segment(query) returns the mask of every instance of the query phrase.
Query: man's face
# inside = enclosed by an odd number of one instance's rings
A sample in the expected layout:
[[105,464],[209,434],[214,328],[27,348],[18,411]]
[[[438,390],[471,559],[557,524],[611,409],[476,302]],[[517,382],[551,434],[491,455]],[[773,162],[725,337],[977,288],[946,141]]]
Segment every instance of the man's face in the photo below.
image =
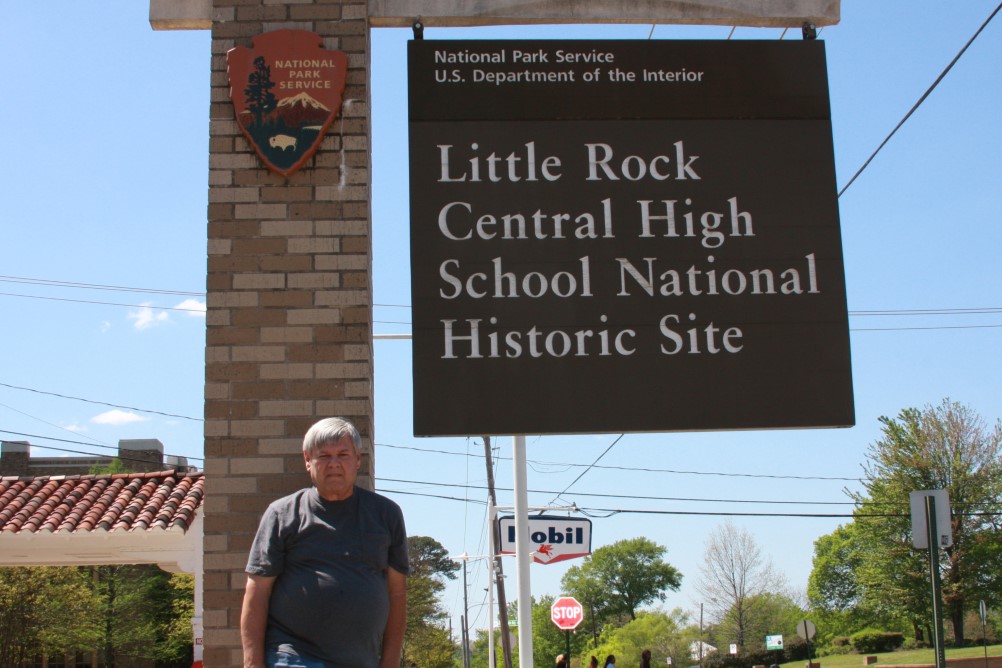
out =
[[311,458],[309,454],[304,453],[305,462],[312,481],[322,498],[329,500],[343,500],[351,496],[361,461],[350,437],[346,436],[337,441],[323,444]]

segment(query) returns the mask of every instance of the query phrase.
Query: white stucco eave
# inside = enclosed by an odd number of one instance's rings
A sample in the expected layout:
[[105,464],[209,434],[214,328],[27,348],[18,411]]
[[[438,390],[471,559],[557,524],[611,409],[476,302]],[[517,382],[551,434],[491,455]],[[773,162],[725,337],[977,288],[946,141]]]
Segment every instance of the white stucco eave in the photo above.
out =
[[0,533],[0,566],[73,566],[153,563],[170,572],[193,572],[195,565],[201,563],[202,537],[202,520],[199,514],[187,532],[178,528],[168,530],[158,529],[135,531],[43,532]]

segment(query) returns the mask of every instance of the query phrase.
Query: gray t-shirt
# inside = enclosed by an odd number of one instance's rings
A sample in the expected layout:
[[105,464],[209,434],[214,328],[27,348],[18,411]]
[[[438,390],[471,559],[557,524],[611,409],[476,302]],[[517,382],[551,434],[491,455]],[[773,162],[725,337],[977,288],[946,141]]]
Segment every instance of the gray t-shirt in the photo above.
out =
[[276,578],[269,603],[266,649],[278,648],[324,661],[338,668],[377,668],[389,607],[385,570],[388,566],[405,575],[409,572],[406,535],[402,512],[395,502],[357,486],[348,500],[325,501],[313,486],[273,502],[264,513],[249,554],[246,573]]

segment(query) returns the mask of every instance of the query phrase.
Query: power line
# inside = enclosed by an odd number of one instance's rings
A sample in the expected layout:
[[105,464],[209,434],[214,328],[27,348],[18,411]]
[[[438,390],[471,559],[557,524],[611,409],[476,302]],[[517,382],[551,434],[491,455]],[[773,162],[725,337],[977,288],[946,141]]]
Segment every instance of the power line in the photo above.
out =
[[7,296],[34,299],[99,305],[115,306],[133,308],[154,308],[158,310],[167,310],[198,313],[203,313],[205,309],[179,307],[153,306],[141,304],[130,304],[110,302],[53,297],[49,297],[0,292],[0,296]]
[[198,422],[205,422],[200,418],[196,418],[154,410],[127,406],[72,396],[20,386],[0,382],[0,386],[39,394],[77,401],[114,408],[124,409],[144,413],[153,414]]
[[[0,292],[0,296],[4,296],[95,305],[124,307],[129,308],[147,308],[166,311],[175,311],[201,314],[206,310],[202,308],[197,308],[157,306],[146,304],[134,304],[42,296]],[[1002,328],[1001,325],[969,325],[909,327],[863,328],[850,327],[848,331],[905,331],[928,330],[962,330],[971,329]],[[945,309],[941,310],[929,310],[928,314],[952,315],[969,314],[990,314],[1002,312],[998,309]],[[871,315],[895,316],[902,315],[920,315],[924,313],[909,311],[898,312],[889,310],[882,312],[864,313],[860,314],[850,311],[848,316]],[[403,321],[372,320],[373,324],[410,326],[414,323]],[[393,307],[408,308],[400,305],[384,305]]]
[[[661,473],[744,478],[784,479],[812,481],[810,480],[845,482],[861,482],[866,478],[831,476],[813,476],[747,473],[732,473],[644,467],[633,467],[614,465],[584,464],[527,460],[531,464],[570,467],[592,467],[598,469],[634,472]],[[376,446],[397,449],[410,450],[423,453],[442,454],[453,456],[474,457],[484,457],[482,455],[458,453],[453,451],[397,445],[377,442]],[[495,459],[511,461],[511,458],[499,456]]]
[[1002,313],[1002,307],[985,307],[981,308],[958,308],[936,309],[912,309],[890,310],[871,310],[849,311],[849,315],[858,317],[875,316],[899,316],[922,315],[944,315],[989,314]]
[[[527,460],[531,463],[542,466],[586,467],[584,471],[568,487],[564,492],[591,468],[614,470],[692,475],[780,479],[817,480],[859,482],[860,478],[825,476],[800,476],[769,474],[732,473],[616,466],[612,465],[599,465],[598,461],[625,435],[621,435],[603,453],[590,464],[551,462],[536,460]],[[0,386],[18,390],[98,405],[200,422],[204,422],[202,418],[197,418],[148,409],[133,407],[83,398],[0,382]],[[396,445],[384,443],[377,443],[377,447],[383,447],[416,451],[424,453],[435,453],[456,456],[483,458],[483,455]],[[89,444],[76,441],[66,441],[85,445]],[[512,458],[498,456],[497,460]]]
[[[719,517],[764,517],[818,519],[865,520],[880,518],[903,518],[910,517],[910,513],[751,513],[740,511],[698,511],[652,510],[621,508],[578,508],[579,513],[591,517],[611,517],[615,515],[653,515]],[[380,494],[398,494],[415,497],[423,497],[486,506],[487,502],[440,495],[380,488]],[[1002,513],[955,513],[960,517],[1002,517]]]
[[902,327],[870,328],[850,328],[850,331],[907,331],[930,330],[973,329],[1002,328],[1002,324],[998,325],[972,325],[950,326],[924,326]]
[[[8,434],[30,438],[93,447],[98,447],[116,450],[117,446],[112,446],[57,438],[0,429],[0,433]],[[190,459],[205,461],[203,457],[183,455],[176,455],[165,452],[165,456],[184,457]],[[59,448],[35,443],[30,443],[29,445],[43,449],[60,450]],[[73,452],[90,456],[106,456],[98,453],[68,450],[63,450],[67,452]]]
[[848,182],[838,193],[838,199],[850,187],[857,178],[868,166],[880,151],[932,92],[993,18],[1002,8],[1002,3],[1000,3],[931,85],[875,150],[851,178]]
[[[183,291],[98,284],[94,284],[71,281],[0,275],[0,283],[17,283],[57,287],[64,287],[97,290],[135,292],[153,294],[165,294],[206,298],[206,292]],[[391,308],[412,308],[408,305],[376,303],[372,306]],[[30,297],[30,295],[9,295],[18,296]]]
[[[639,472],[743,478],[814,480],[849,482],[860,482],[862,478],[830,476],[808,476],[769,474],[735,473],[673,469],[662,469],[646,467],[630,467],[615,465],[601,465],[597,463],[626,434],[621,434],[603,453],[590,464],[567,463],[528,459],[528,463],[543,466],[583,467],[586,469],[563,491],[565,492],[590,469],[613,470]],[[203,419],[146,409],[93,400],[0,382],[0,386],[50,396],[104,406],[189,420],[204,423]],[[397,445],[377,442],[376,447],[383,447],[421,452],[482,459],[484,455]],[[510,461],[510,457],[497,456],[497,461],[502,459]],[[64,441],[84,445],[91,445],[78,441]],[[42,436],[32,436],[36,438],[47,438]]]
[[604,451],[573,480],[564,490],[555,496],[551,503],[554,503],[566,492],[586,474],[595,467],[600,460],[626,435],[621,433]]
[[204,297],[206,293],[198,292],[168,290],[149,288],[142,288],[101,284],[93,284],[78,282],[11,276],[0,276],[0,282],[47,286],[52,287],[60,287],[95,290],[113,291],[136,292],[154,294],[169,294],[174,295]]
[[[822,519],[844,519],[899,518],[910,517],[910,513],[797,513],[773,512],[659,510],[614,508],[601,508],[577,507],[578,511],[587,516],[603,518],[621,514],[661,515],[672,516],[707,516],[730,517],[772,517]],[[399,490],[380,488],[380,493],[424,497],[487,506],[487,501],[470,500],[458,497]],[[956,516],[985,517],[1002,517],[1002,512],[975,512],[971,513],[955,513]]]
[[808,513],[743,512],[737,511],[696,511],[662,510],[622,509],[578,508],[584,515],[602,513],[601,517],[609,517],[619,514],[698,516],[743,517],[779,517],[833,519],[855,519],[861,517],[903,517],[907,514],[869,514],[863,515],[845,514]]
[[[709,503],[730,503],[780,505],[856,505],[855,501],[795,501],[705,498],[685,497],[662,497],[631,494],[629,495],[587,492],[575,492],[574,497],[590,497],[620,499],[632,499],[654,501],[688,502]],[[487,486],[471,485],[466,485],[387,478],[376,476],[380,480],[396,483],[429,485],[427,486],[487,490]],[[556,494],[559,498],[564,492],[558,494],[551,490],[528,489],[527,492],[535,494]],[[512,488],[495,487],[499,491],[512,492]]]
[[[57,424],[48,421],[15,408],[6,404],[0,403],[1,406],[7,409],[25,416],[49,426],[72,434],[77,435],[77,432]],[[81,437],[85,437],[89,439],[100,447],[114,447],[95,438],[85,435],[81,435]]]
[[[0,282],[10,282],[62,287],[75,287],[98,290],[106,290],[187,296],[205,298],[207,293],[104,285],[10,276],[0,276]],[[889,317],[925,315],[986,315],[1002,313],[1002,307],[948,308],[927,309],[886,309],[847,311],[850,317],[884,316]],[[63,298],[0,292],[0,296],[5,296],[101,305],[106,305],[133,308],[148,308],[202,313],[204,309],[180,307],[168,307]],[[998,327],[1002,325],[973,325],[971,326],[956,326],[926,327],[918,329],[956,329]],[[398,321],[373,320],[373,324],[382,324],[412,326],[412,321]],[[411,309],[411,305],[374,303],[373,307]],[[899,328],[882,328],[882,330],[902,330],[917,329],[912,326]],[[851,328],[850,331],[879,331],[874,330]]]
[[[108,457],[112,459],[117,459],[123,461],[144,463],[148,465],[152,462],[148,459],[144,459],[135,457],[131,457],[119,453],[115,455],[106,455],[95,453],[55,447],[53,446],[36,446],[50,450],[87,456],[87,457],[102,458]],[[179,457],[187,459],[201,459],[199,458],[171,455],[169,456]],[[168,466],[165,462],[162,466]]]
[[[688,497],[665,497],[630,494],[621,494],[582,492],[575,492],[574,497],[588,497],[652,501],[698,503],[723,503],[769,505],[853,506],[858,509],[882,507],[899,508],[909,508],[908,502],[841,501],[793,501],[758,499],[710,498]],[[394,483],[426,485],[432,487],[446,487],[453,488],[487,490],[487,486],[475,485],[464,485],[448,483],[390,478],[377,476],[377,480]],[[959,508],[971,508],[984,506],[999,507],[1000,503],[988,502],[978,502],[951,506],[955,511]],[[535,494],[555,494],[552,490],[530,489],[526,491]],[[495,488],[500,491],[512,492],[512,488]],[[892,516],[901,516],[899,512]]]

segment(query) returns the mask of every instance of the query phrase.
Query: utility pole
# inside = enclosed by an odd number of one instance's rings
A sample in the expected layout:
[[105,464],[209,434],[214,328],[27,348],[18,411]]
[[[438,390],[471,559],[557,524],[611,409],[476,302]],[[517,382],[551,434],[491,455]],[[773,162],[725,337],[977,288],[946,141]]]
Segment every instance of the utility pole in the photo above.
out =
[[470,651],[469,640],[468,617],[467,574],[467,560],[463,559],[463,594],[464,614],[461,618],[461,631],[463,647],[463,664],[464,668],[470,668]]
[[[498,547],[496,541],[492,541],[493,547],[491,557],[495,565],[494,573],[499,611],[499,624],[501,628],[501,640],[504,663],[505,668],[512,668],[512,657],[509,626],[508,622],[507,609],[502,562],[497,553]],[[487,470],[487,477],[489,493],[489,510],[492,514],[491,519],[493,524],[493,512],[497,505],[493,472],[492,456],[489,436],[484,436],[485,458]],[[492,524],[491,531],[495,530]]]

